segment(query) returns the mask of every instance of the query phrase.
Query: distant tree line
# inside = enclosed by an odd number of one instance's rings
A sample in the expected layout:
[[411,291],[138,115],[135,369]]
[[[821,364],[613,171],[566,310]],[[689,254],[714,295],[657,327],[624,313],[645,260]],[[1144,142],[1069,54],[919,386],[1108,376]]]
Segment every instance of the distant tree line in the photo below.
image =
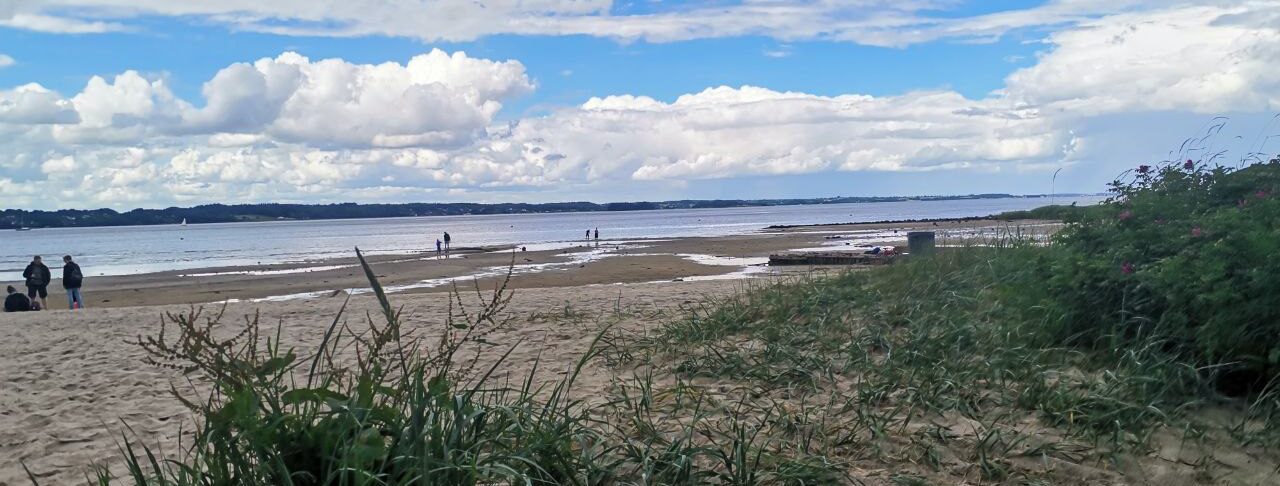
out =
[[12,229],[22,227],[40,228],[176,224],[185,220],[191,224],[279,220],[309,220],[464,215],[577,212],[746,207],[929,200],[984,199],[1024,197],[1005,194],[979,194],[962,196],[889,197],[844,197],[797,199],[729,200],[686,200],[655,202],[625,202],[601,204],[586,202],[541,203],[536,204],[514,203],[481,204],[477,203],[329,204],[210,204],[186,208],[142,209],[120,212],[111,209],[36,211],[8,209],[0,213],[0,229]]

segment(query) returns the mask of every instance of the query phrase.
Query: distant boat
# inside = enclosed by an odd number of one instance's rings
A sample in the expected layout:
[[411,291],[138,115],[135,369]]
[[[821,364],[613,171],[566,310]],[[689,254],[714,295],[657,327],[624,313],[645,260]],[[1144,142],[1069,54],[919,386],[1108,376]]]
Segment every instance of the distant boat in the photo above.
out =
[[27,227],[19,227],[14,229],[17,231],[29,231],[33,228]]
[[187,224],[187,220],[184,218],[180,224],[182,225],[180,226],[186,226]]

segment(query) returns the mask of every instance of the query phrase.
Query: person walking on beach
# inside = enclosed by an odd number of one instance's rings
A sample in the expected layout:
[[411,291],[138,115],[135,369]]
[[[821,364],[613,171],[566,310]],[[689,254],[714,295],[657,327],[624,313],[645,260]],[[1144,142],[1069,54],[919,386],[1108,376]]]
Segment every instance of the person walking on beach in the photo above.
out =
[[451,239],[450,235],[447,231],[443,233],[443,239],[444,249],[446,252],[450,249]]
[[74,310],[78,308],[83,309],[85,306],[80,292],[83,280],[83,275],[81,269],[78,264],[73,261],[71,255],[65,255],[63,258],[64,263],[63,270],[62,282],[67,294],[69,309]]
[[31,300],[25,295],[19,292],[10,284],[7,288],[7,295],[4,301],[4,312],[23,312],[33,310]]
[[47,286],[51,280],[51,273],[47,266],[44,265],[40,256],[34,256],[32,261],[26,268],[23,273],[28,290],[27,296],[34,302],[38,302],[41,309],[47,308],[46,299],[48,295]]
[[584,239],[589,241],[591,237],[591,231],[589,228],[585,233]]
[[442,243],[440,239],[436,239],[436,258],[440,258],[442,254]]

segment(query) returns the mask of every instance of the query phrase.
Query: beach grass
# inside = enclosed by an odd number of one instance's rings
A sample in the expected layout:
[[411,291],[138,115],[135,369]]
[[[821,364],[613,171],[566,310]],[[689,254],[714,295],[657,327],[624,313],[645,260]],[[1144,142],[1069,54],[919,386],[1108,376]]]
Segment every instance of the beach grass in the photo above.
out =
[[[735,294],[694,303],[677,316],[616,307],[605,315],[565,306],[528,319],[573,323],[596,338],[560,380],[537,382],[536,369],[517,382],[497,372],[512,349],[488,345],[486,336],[519,322],[505,312],[507,286],[464,300],[458,291],[436,337],[428,340],[402,328],[400,315],[360,257],[381,311],[354,328],[337,316],[316,350],[281,349],[279,337],[252,320],[230,330],[218,315],[170,315],[164,330],[138,340],[154,364],[193,373],[209,384],[207,395],[174,392],[198,419],[194,439],[173,457],[123,438],[124,473],[101,466],[89,482],[169,485],[614,484],[1081,484],[1145,482],[1152,470],[1205,483],[1260,484],[1280,473],[1280,390],[1277,386],[1276,304],[1253,301],[1279,288],[1256,253],[1278,243],[1274,230],[1280,204],[1268,196],[1280,186],[1280,162],[1237,171],[1204,168],[1190,163],[1143,169],[1114,189],[1117,196],[1045,243],[1011,228],[994,239],[885,267],[752,282]],[[606,394],[586,397],[574,388],[585,369],[612,375]],[[628,319],[647,323],[639,329],[615,325]],[[335,356],[356,355],[354,367]]]

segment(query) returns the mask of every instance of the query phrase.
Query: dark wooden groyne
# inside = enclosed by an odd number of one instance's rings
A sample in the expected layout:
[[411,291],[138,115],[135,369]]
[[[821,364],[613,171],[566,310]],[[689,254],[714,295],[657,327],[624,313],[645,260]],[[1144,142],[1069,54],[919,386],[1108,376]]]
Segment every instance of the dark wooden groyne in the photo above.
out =
[[769,266],[802,265],[882,265],[892,263],[898,255],[877,255],[861,253],[833,251],[825,252],[797,252],[769,255]]

